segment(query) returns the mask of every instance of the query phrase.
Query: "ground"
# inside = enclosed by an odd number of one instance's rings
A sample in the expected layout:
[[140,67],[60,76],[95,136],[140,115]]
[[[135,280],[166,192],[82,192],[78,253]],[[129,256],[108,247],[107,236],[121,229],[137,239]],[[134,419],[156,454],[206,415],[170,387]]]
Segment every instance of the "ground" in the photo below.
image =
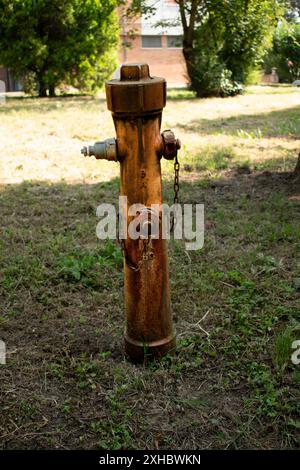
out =
[[[95,235],[97,205],[103,202],[115,202],[118,195],[118,164],[85,159],[79,153],[83,143],[114,136],[112,121],[103,98],[75,97],[52,99],[9,99],[0,106],[1,174],[0,208],[1,212],[0,266],[0,339],[5,341],[8,352],[7,365],[0,365],[0,445],[2,449],[128,449],[165,449],[232,448],[275,449],[299,448],[300,367],[291,363],[292,342],[300,338],[299,318],[300,296],[300,182],[292,173],[300,147],[300,90],[288,86],[266,87],[250,87],[244,96],[225,99],[195,99],[191,92],[170,90],[162,128],[171,128],[182,141],[180,201],[205,204],[205,242],[202,250],[185,252],[183,242],[171,241],[169,246],[172,305],[177,333],[177,351],[160,362],[136,366],[125,361],[123,355],[123,291],[122,257],[117,244],[98,240]],[[165,200],[171,202],[173,197],[172,163],[163,162]]]

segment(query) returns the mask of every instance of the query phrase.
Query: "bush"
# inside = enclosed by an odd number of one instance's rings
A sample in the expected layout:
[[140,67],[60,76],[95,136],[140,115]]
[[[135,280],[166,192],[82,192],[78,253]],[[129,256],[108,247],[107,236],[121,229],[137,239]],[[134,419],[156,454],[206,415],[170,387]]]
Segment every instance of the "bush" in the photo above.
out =
[[36,80],[35,75],[33,72],[29,72],[22,78],[23,88],[24,92],[27,94],[32,95],[36,94],[38,90],[38,86]]
[[193,35],[193,48],[184,50],[192,88],[196,91],[197,96],[231,96],[241,93],[243,89],[241,83],[245,84],[253,71],[261,67],[265,51],[271,44],[273,31],[281,11],[278,5],[274,5],[274,0],[234,0],[230,1],[211,0],[202,2],[199,16],[200,20]]
[[243,92],[243,88],[241,84],[233,80],[232,79],[232,73],[226,68],[224,64],[219,62],[217,55],[202,48],[198,50],[194,66],[191,75],[191,88],[196,91],[198,97],[218,96],[223,97],[233,96]]
[[28,91],[32,91],[37,83],[40,96],[55,96],[55,88],[65,83],[74,87],[92,91],[100,87],[103,83],[114,71],[116,64],[116,50],[119,34],[116,10],[117,0],[45,0],[41,1],[25,0],[0,0],[0,62],[2,66],[9,68],[15,77],[26,77],[25,87]]
[[273,37],[273,48],[266,56],[264,62],[264,66],[267,73],[270,73],[272,68],[276,67],[280,82],[292,82],[300,78],[300,24],[290,24],[283,22],[276,30]]

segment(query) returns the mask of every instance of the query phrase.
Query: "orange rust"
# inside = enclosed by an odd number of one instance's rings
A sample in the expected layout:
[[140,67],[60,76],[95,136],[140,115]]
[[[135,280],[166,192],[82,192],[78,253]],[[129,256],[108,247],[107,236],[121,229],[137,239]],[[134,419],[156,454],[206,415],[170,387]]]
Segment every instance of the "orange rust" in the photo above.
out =
[[[118,158],[120,162],[121,172],[121,195],[127,196],[128,207],[138,203],[149,207],[153,204],[162,204],[162,185],[160,159],[162,155],[163,143],[160,132],[162,109],[165,105],[165,94],[166,84],[163,78],[149,78],[149,67],[145,64],[127,64],[121,68],[121,80],[110,80],[106,85],[108,108],[112,111],[117,137]],[[125,309],[126,313],[125,346],[126,355],[134,362],[139,362],[148,357],[159,357],[175,348],[175,339],[171,312],[168,261],[166,240],[161,239],[161,230],[159,238],[151,240],[151,258],[144,260],[138,271],[132,270],[124,260],[125,283]],[[141,257],[143,241],[126,238],[125,247],[128,255],[133,262],[137,263]]]

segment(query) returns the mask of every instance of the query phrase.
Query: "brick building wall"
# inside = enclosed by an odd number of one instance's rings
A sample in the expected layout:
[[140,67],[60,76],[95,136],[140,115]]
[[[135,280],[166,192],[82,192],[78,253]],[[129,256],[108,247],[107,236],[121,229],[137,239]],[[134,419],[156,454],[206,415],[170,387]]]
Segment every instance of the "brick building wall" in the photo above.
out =
[[162,48],[142,48],[142,36],[137,36],[132,42],[131,48],[122,48],[119,57],[121,63],[130,62],[141,62],[149,64],[150,68],[150,72],[152,76],[163,76],[167,81],[169,86],[183,86],[187,84],[188,80],[186,74],[186,70],[185,63],[181,49],[167,47],[167,36],[161,36]]
[[[120,12],[121,40],[121,45],[119,53],[119,63],[140,62],[148,63],[150,67],[150,72],[152,76],[161,76],[166,78],[169,87],[176,86],[185,86],[188,82],[185,63],[182,51],[182,30],[180,21],[175,25],[178,14],[178,6],[174,0],[156,0],[155,5],[157,10],[155,15],[148,17],[140,17],[131,22]],[[172,19],[174,20],[174,26],[164,26],[156,27],[157,22]],[[133,38],[131,33],[133,30]]]

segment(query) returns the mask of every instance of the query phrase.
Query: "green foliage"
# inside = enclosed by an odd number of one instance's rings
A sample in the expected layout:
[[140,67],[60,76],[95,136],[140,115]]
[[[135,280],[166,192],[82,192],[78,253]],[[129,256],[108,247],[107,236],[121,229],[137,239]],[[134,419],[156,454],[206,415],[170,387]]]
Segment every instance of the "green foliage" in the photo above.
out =
[[243,92],[243,88],[241,84],[233,80],[232,79],[232,72],[225,67],[224,65],[216,63],[213,67],[206,69],[201,66],[201,61],[197,61],[196,69],[193,78],[192,83],[192,87],[200,91],[196,94],[200,97],[218,96],[223,97],[234,96]]
[[75,255],[69,255],[62,258],[59,262],[58,268],[59,268],[59,275],[69,282],[79,282],[88,287],[97,287],[99,284],[100,271],[104,268],[120,268],[122,265],[122,255],[120,250],[109,240],[108,240],[104,248],[95,252],[80,252]]
[[294,24],[283,22],[276,30],[273,37],[273,47],[269,54],[265,58],[265,68],[267,72],[270,72],[273,67],[276,67],[279,78],[281,82],[291,82],[300,78],[300,24]]
[[0,0],[0,60],[1,64],[11,69],[15,76],[25,78],[26,84],[32,90],[32,78],[37,82],[40,96],[45,96],[48,89],[50,95],[55,95],[55,87],[62,83],[66,83],[81,88],[92,90],[100,86],[107,77],[111,74],[115,67],[114,52],[118,39],[117,17],[114,11],[116,4],[116,0],[67,0],[63,2],[59,0],[16,0],[12,2],[8,0]]
[[266,416],[269,418],[276,418],[281,408],[279,391],[277,386],[276,379],[272,373],[271,369],[265,364],[254,362],[250,366],[250,382],[253,387],[255,391],[255,400],[257,408],[257,414]]
[[282,372],[289,366],[291,367],[291,357],[292,351],[291,346],[294,340],[297,339],[300,333],[300,324],[296,320],[292,319],[292,320],[285,328],[280,331],[275,339],[273,360],[274,364],[279,371]]
[[213,41],[208,40],[209,34],[209,30],[204,26],[198,29],[194,46],[194,57],[193,64],[190,68],[190,72],[191,86],[196,92],[199,97],[219,96],[223,97],[235,95],[242,92],[242,86],[236,82],[232,80],[232,73],[226,67],[225,63],[220,61],[216,48],[214,46]]
[[222,9],[218,9],[218,13],[223,24],[224,31],[223,36],[223,43],[219,55],[220,59],[224,61],[231,72],[234,80],[244,83],[249,73],[257,66],[262,63],[262,59],[266,49],[270,46],[272,37],[273,30],[277,23],[279,15],[283,12],[278,2],[271,0],[258,1],[256,0],[234,0],[230,2],[222,2]]
[[241,83],[245,83],[253,70],[260,64],[265,51],[271,40],[271,31],[274,26],[279,9],[274,7],[274,2],[269,0],[258,2],[254,0],[213,1],[202,2],[202,9],[198,25],[194,34],[194,51],[192,63],[189,68],[192,88],[196,91],[198,96],[232,96],[242,92]]
[[[273,30],[276,26],[279,18],[284,14],[284,0],[192,0],[188,1],[178,0],[180,14],[178,20],[182,22],[183,32],[183,52],[192,89],[199,97],[218,96],[224,97],[235,95],[242,92],[242,83],[246,83],[250,74],[262,64],[264,54],[271,44]],[[150,8],[145,0],[131,0],[134,7],[128,10],[130,15],[133,11],[152,15],[154,2]],[[165,26],[177,24],[177,20],[171,19],[159,23]]]

